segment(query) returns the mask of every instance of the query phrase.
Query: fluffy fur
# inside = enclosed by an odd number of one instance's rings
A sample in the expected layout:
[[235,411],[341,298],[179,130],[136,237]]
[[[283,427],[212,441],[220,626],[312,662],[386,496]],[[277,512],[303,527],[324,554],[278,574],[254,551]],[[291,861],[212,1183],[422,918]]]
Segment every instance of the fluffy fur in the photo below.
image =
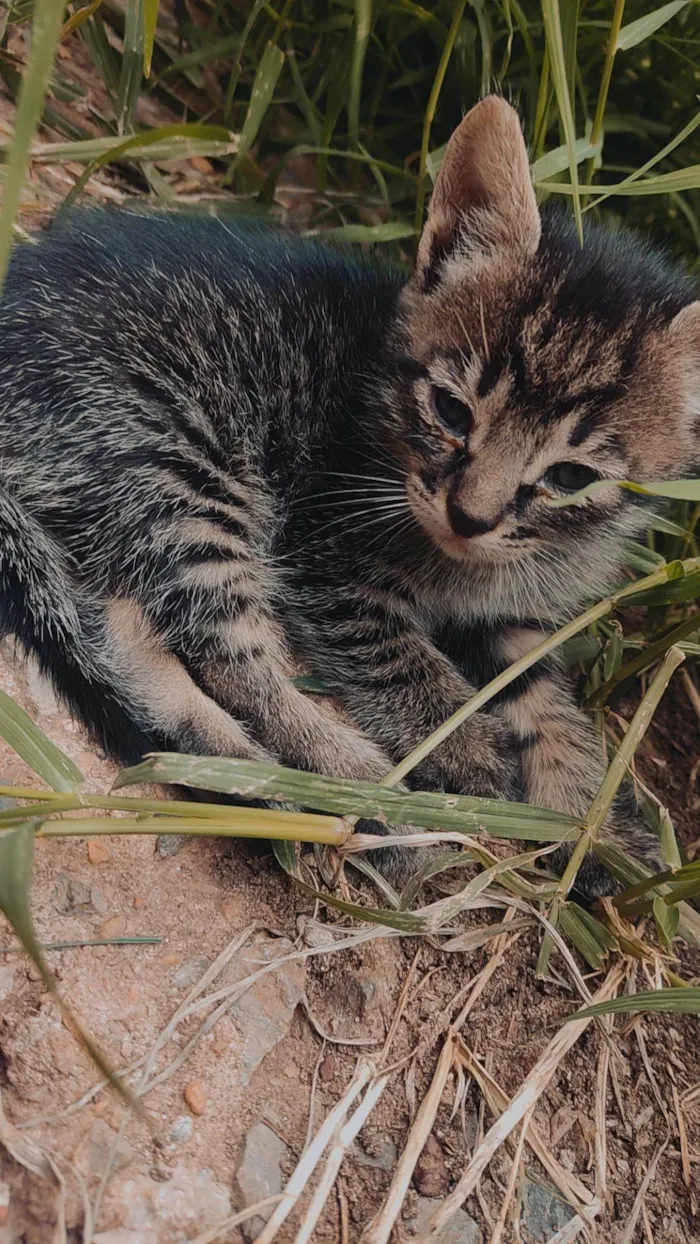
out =
[[[545,502],[596,476],[645,480],[695,471],[700,315],[688,283],[641,244],[588,226],[582,251],[567,216],[538,213],[517,116],[502,100],[488,97],[469,114],[448,144],[412,280],[353,254],[249,226],[130,212],[78,213],[14,255],[0,308],[0,623],[36,655],[61,695],[111,754],[126,763],[155,748],[266,759],[326,773],[376,780],[488,680],[574,611],[617,572],[621,541],[644,527],[644,511],[631,494],[612,488],[571,509],[552,509]],[[605,769],[601,745],[555,662],[546,662],[448,739],[410,777],[416,786],[517,798],[579,814],[585,811]],[[309,661],[344,704],[356,726],[346,725],[296,689],[288,676],[297,657]],[[615,810],[608,829],[644,858],[653,858],[656,844],[626,811]],[[581,880],[591,894],[610,885],[592,859]]]

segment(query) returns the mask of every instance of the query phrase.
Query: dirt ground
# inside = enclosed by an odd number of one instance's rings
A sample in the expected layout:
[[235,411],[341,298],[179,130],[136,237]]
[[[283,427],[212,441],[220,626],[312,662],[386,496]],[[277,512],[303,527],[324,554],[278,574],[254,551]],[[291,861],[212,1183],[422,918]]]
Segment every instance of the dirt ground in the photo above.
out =
[[[177,853],[162,852],[151,837],[38,840],[32,908],[41,942],[81,944],[46,952],[62,993],[117,1068],[135,1067],[131,1082],[142,1085],[153,1130],[127,1112],[114,1092],[100,1087],[94,1067],[0,916],[0,1091],[6,1118],[0,1129],[0,1244],[48,1244],[55,1240],[63,1205],[68,1240],[107,1244],[176,1244],[252,1240],[261,1221],[226,1227],[234,1212],[280,1191],[314,1131],[351,1082],[359,1056],[378,1057],[404,993],[405,1001],[384,1066],[398,1066],[345,1160],[314,1235],[315,1244],[356,1244],[387,1192],[418,1108],[434,1073],[445,1025],[457,1011],[460,989],[488,965],[495,945],[450,955],[428,940],[377,936],[334,951],[339,930],[351,927],[307,900],[281,873],[271,856],[213,840],[190,842]],[[687,1244],[700,1241],[700,1045],[696,1018],[655,1016],[630,1025],[618,1020],[604,1111],[607,1158],[595,1133],[604,1042],[591,1025],[563,1060],[533,1115],[541,1136],[564,1170],[593,1192],[607,1171],[595,1236],[601,1244]],[[463,1027],[463,1040],[510,1098],[579,1001],[556,954],[550,981],[534,979],[540,938],[527,929],[501,957]],[[392,1239],[407,1242],[455,1184],[493,1117],[474,1079],[451,1076]],[[700,836],[694,765],[700,755],[697,718],[677,683],[643,751],[641,771],[671,809],[686,847]],[[89,746],[37,675],[5,643],[0,651],[0,684],[80,766],[90,791],[107,792],[115,770]],[[553,1195],[551,1181],[526,1145],[500,1244],[564,1244],[571,1210]],[[499,1239],[497,1224],[513,1167],[513,1149],[503,1145],[440,1242],[444,1244],[485,1244]],[[59,203],[82,168],[34,166],[24,199],[22,225],[32,229]],[[61,50],[61,68],[89,91],[73,104],[87,128],[106,106],[80,44],[73,38]],[[197,197],[211,171],[206,160],[167,170],[171,183]],[[108,170],[93,177],[88,192],[101,202],[118,201],[131,187]],[[1,745],[0,782],[32,785],[31,775],[8,747]],[[26,1168],[43,1160],[27,1148],[37,1143],[52,1156],[66,1189]],[[309,1201],[308,1191],[276,1239],[292,1244]],[[681,951],[684,978],[700,977],[700,954]],[[11,130],[12,106],[0,94],[0,130]],[[481,911],[464,920],[465,928],[491,919]],[[115,943],[118,938],[153,938],[152,943]],[[141,119],[162,124],[177,118],[160,115]],[[268,966],[246,989],[241,982]],[[639,969],[636,988],[648,983]]]
[[[206,999],[228,990],[234,1000],[208,1031],[201,1029],[215,1002],[183,1017],[156,1051],[145,1100],[156,1134],[127,1113],[112,1089],[88,1094],[99,1081],[91,1063],[21,951],[3,952],[15,944],[8,926],[0,926],[0,1091],[17,1139],[37,1141],[54,1154],[67,1183],[66,1216],[69,1240],[84,1240],[84,1196],[94,1208],[107,1162],[113,1169],[98,1203],[94,1244],[181,1244],[198,1239],[251,1240],[260,1221],[206,1235],[234,1212],[278,1191],[303,1150],[308,1133],[340,1099],[361,1054],[378,1054],[410,972],[408,1000],[391,1048],[390,1066],[418,1049],[418,1058],[396,1071],[352,1149],[313,1238],[320,1243],[355,1241],[380,1205],[440,1052],[439,1021],[463,985],[486,964],[494,946],[449,956],[423,939],[381,937],[333,954],[326,946],[312,906],[281,873],[270,856],[216,841],[192,841],[175,854],[160,854],[153,837],[38,841],[32,905],[43,943],[153,936],[158,943],[87,946],[46,952],[62,992],[117,1067],[130,1066],[153,1050],[172,1017],[228,946],[235,951],[203,990]],[[700,1242],[697,1206],[700,1154],[700,1054],[694,1017],[649,1017],[618,1038],[606,1108],[608,1187],[598,1240],[621,1241],[638,1190],[660,1145],[667,1142],[630,1241]],[[464,1040],[510,1097],[576,1003],[555,961],[556,980],[536,982],[537,938],[528,930],[503,958],[464,1027]],[[539,1131],[564,1168],[592,1189],[595,1181],[595,1104],[601,1037],[591,1027],[562,1062],[534,1117]],[[457,1082],[450,1078],[427,1151],[419,1164],[403,1212],[405,1234],[393,1238],[410,1240],[411,1222],[452,1188],[491,1115],[472,1081],[453,1116]],[[4,643],[0,663],[0,684],[79,765],[91,791],[106,792],[114,772],[58,706],[43,681]],[[56,1230],[57,1191],[5,1154],[0,1161],[0,1244],[50,1244]],[[572,1213],[557,1201],[542,1169],[527,1150],[504,1240],[547,1241]],[[511,1171],[512,1153],[501,1148],[447,1241],[484,1242],[490,1240]],[[665,773],[666,745],[683,738],[681,761],[688,776],[697,747],[697,720],[677,694],[644,754],[645,773]],[[236,997],[235,983],[295,947],[319,952],[287,961]],[[0,751],[2,783],[31,784],[30,772],[5,745]],[[689,1187],[684,1184],[677,1109],[681,1110],[689,1159]],[[308,1195],[277,1238],[292,1244]],[[685,976],[699,972],[700,956],[683,953]],[[697,832],[686,811],[686,831]]]

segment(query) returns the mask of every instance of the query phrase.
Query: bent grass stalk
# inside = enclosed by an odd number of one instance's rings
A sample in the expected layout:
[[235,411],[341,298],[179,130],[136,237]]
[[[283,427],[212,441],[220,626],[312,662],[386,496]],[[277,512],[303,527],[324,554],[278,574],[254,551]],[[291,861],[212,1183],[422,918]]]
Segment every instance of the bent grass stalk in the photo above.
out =
[[[624,600],[668,582],[672,576],[667,565],[629,585],[599,602],[548,637],[486,685],[410,753],[382,780],[381,785],[391,787],[395,786],[451,734],[499,693],[544,657],[571,638],[608,615]],[[700,569],[700,558],[692,558],[681,563],[685,575]]]

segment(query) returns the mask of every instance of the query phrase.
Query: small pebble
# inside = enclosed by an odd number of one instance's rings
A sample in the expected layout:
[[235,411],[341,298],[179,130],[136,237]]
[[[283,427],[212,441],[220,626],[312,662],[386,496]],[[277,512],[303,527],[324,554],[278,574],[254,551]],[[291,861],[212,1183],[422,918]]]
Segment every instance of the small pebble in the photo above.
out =
[[209,959],[203,956],[199,956],[185,962],[173,975],[173,985],[179,989],[189,988],[198,982],[204,974],[209,964]]
[[99,937],[104,938],[110,938],[118,936],[123,933],[124,925],[124,919],[122,915],[112,915],[102,922],[99,927],[98,932]]
[[199,1116],[204,1115],[207,1104],[207,1096],[204,1084],[200,1081],[192,1081],[186,1085],[184,1092],[184,1098],[188,1106],[194,1115]]
[[95,911],[101,915],[105,915],[108,910],[107,902],[97,889],[93,887],[90,893],[90,900]]
[[140,896],[135,896],[133,900],[133,908],[136,910],[140,910],[145,907],[146,901],[144,897]]
[[331,1054],[327,1054],[321,1062],[319,1069],[319,1077],[326,1082],[332,1080],[335,1073],[335,1057]]
[[413,1184],[422,1196],[432,1198],[439,1198],[446,1194],[449,1184],[449,1177],[442,1149],[435,1136],[430,1134],[415,1167],[413,1178]]
[[156,845],[156,852],[159,857],[166,858],[176,856],[182,849],[188,840],[188,835],[172,834],[170,835],[161,835],[157,838]]
[[191,1118],[187,1116],[179,1116],[172,1125],[169,1131],[169,1138],[174,1143],[185,1143],[191,1138],[193,1130],[193,1122]]
[[88,859],[91,864],[96,865],[105,864],[111,860],[111,852],[107,843],[100,838],[93,838],[88,841],[87,849]]

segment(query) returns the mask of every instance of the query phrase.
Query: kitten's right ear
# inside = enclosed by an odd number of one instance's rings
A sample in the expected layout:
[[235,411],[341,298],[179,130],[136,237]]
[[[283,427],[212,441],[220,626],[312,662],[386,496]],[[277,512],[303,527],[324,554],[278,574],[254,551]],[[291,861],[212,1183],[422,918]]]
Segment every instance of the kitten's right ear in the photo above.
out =
[[448,142],[436,181],[418,251],[417,276],[424,290],[432,288],[438,281],[440,267],[461,236],[491,249],[505,248],[533,254],[539,245],[541,224],[530,173],[529,162],[518,114],[503,98],[493,95],[485,98],[467,114]]

